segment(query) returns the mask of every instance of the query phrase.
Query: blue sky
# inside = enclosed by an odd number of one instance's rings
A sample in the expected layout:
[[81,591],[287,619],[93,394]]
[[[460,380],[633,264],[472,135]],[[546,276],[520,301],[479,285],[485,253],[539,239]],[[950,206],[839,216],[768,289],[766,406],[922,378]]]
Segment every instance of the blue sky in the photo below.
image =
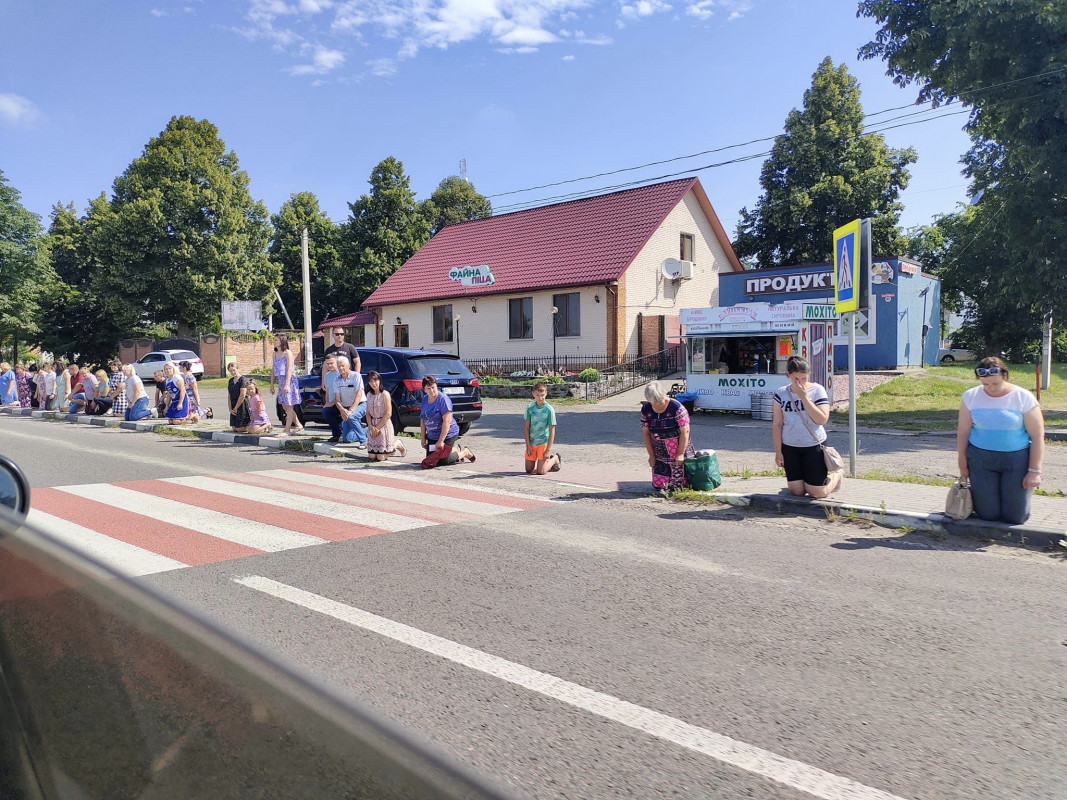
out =
[[[0,166],[29,209],[45,217],[54,202],[74,202],[80,211],[113,181],[175,114],[211,119],[250,175],[252,193],[274,213],[293,191],[313,191],[334,220],[343,220],[377,161],[392,154],[402,160],[419,197],[425,197],[466,158],[469,177],[481,193],[492,195],[716,148],[780,133],[788,110],[798,105],[820,60],[828,55],[859,77],[867,113],[911,103],[918,92],[893,86],[880,61],[857,61],[857,51],[877,30],[870,20],[856,18],[855,0],[246,0],[79,0],[0,0],[0,27],[7,33],[0,57]],[[914,146],[920,154],[905,201],[904,225],[922,224],[967,198],[958,160],[968,146],[961,114],[886,131],[890,146]],[[755,204],[761,159],[698,172],[697,167],[766,150],[765,143],[550,189],[491,198],[497,207],[677,172],[699,175],[728,231],[733,231],[741,206]],[[885,124],[896,125],[947,113],[943,110]],[[908,113],[907,109],[873,118],[880,121]]]

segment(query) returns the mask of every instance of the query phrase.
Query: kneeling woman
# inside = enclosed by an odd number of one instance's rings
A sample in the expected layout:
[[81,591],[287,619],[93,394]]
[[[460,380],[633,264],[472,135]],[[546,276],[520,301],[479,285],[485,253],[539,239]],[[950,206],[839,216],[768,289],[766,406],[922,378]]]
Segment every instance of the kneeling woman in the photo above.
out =
[[198,418],[189,416],[189,401],[184,380],[173,363],[168,361],[163,368],[167,399],[166,408],[164,414],[171,425],[179,425],[191,420],[196,423]]
[[461,446],[455,447],[459,434],[459,427],[454,418],[451,400],[446,394],[440,392],[436,380],[433,376],[427,376],[421,380],[424,394],[421,403],[420,417],[421,441],[428,457],[422,462],[424,468],[442,465],[450,465],[462,461],[474,462],[475,456],[468,448]]
[[807,360],[794,356],[787,361],[787,373],[791,383],[774,391],[772,434],[777,466],[785,468],[789,492],[796,496],[808,495],[814,498],[825,498],[839,487],[843,478],[843,470],[828,472],[822,448],[827,436],[823,426],[829,419],[831,407],[825,388],[818,384],[808,382],[809,368]]
[[380,374],[372,369],[367,375],[366,418],[368,429],[367,451],[371,460],[385,460],[395,453],[402,457],[406,454],[406,449],[401,441],[396,437],[392,421],[392,402],[390,393],[382,387]]

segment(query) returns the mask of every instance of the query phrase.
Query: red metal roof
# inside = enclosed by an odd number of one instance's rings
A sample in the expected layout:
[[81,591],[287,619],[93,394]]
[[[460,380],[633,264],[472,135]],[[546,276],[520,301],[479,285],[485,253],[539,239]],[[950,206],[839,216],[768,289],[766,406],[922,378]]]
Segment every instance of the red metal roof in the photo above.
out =
[[[695,185],[704,202],[706,198],[697,178],[691,177],[452,225],[441,230],[364,301],[365,308],[446,298],[484,295],[613,282],[618,280],[668,214]],[[485,287],[465,287],[447,277],[450,269],[488,264],[496,282]],[[718,231],[722,230],[709,203],[705,208]],[[723,246],[733,255],[728,239]]]
[[318,327],[319,331],[333,326],[348,327],[361,325],[376,324],[376,314],[372,311],[362,310],[346,315],[330,318],[322,321]]

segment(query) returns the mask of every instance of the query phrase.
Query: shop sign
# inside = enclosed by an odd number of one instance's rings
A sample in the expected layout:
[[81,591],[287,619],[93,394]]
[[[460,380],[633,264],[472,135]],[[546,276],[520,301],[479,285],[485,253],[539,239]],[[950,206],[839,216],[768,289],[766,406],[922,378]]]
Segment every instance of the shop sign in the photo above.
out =
[[828,267],[825,271],[788,275],[779,275],[764,277],[750,277],[745,280],[745,294],[750,295],[776,293],[792,293],[832,289],[832,272]]
[[458,282],[463,286],[468,287],[476,287],[489,286],[495,284],[495,278],[487,264],[476,266],[466,266],[459,268],[451,268],[448,274],[449,279]]
[[789,358],[792,354],[793,340],[793,336],[780,336],[778,339],[778,350],[777,352],[778,358]]
[[713,374],[704,375],[693,374],[687,375],[686,384],[687,391],[698,395],[695,402],[696,408],[747,410],[751,409],[751,395],[756,394],[767,394],[789,383],[788,375],[768,374]]
[[904,274],[913,275],[918,274],[918,266],[901,261],[898,264],[898,271]]
[[686,325],[686,335],[713,334],[723,332],[755,332],[771,330],[796,330],[802,315],[802,305],[798,301],[773,305],[766,303],[741,304],[727,307],[715,307],[700,309],[682,309],[679,316],[681,324]]
[[833,305],[811,304],[803,304],[803,319],[808,320],[836,320],[838,316]]

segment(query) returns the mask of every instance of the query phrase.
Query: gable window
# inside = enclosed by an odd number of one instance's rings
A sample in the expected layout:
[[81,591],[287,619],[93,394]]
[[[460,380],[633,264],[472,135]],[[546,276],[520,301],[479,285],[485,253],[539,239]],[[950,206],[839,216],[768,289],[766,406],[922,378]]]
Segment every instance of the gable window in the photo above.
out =
[[433,342],[453,342],[453,325],[452,304],[438,306],[432,307],[432,320]]
[[509,311],[509,339],[533,339],[533,306],[532,297],[508,299]]
[[578,292],[553,295],[553,304],[557,309],[554,322],[556,336],[580,336],[580,296]]
[[685,233],[680,234],[680,260],[694,262],[694,235]]

